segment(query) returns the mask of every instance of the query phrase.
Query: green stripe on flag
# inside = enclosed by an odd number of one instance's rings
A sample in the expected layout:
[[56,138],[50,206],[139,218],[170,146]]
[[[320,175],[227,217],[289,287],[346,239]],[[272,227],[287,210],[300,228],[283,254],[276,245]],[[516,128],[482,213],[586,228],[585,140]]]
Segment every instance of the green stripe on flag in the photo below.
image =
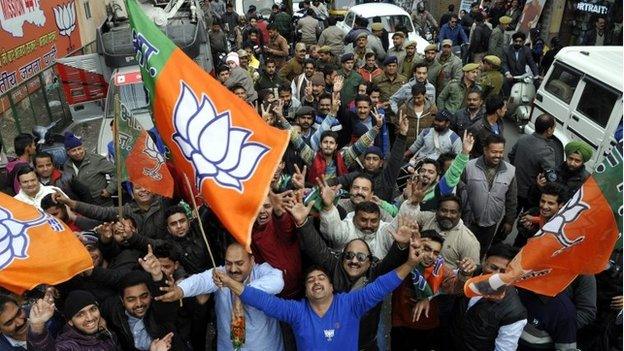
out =
[[[131,26],[133,29],[133,45],[137,51],[136,58],[141,68],[141,72],[144,85],[150,97],[150,103],[154,102],[154,89],[155,81],[169,59],[173,51],[177,48],[173,42],[146,16],[141,8],[135,0],[125,0]],[[151,37],[151,41],[147,39]]]
[[616,244],[616,248],[622,248],[622,205],[623,207],[622,192],[623,183],[622,176],[623,169],[622,160],[622,150],[623,144],[621,140],[620,143],[611,150],[611,153],[606,156],[602,164],[596,167],[593,176],[612,210],[615,219],[618,226],[620,237]]
[[125,163],[130,153],[135,146],[137,140],[140,136],[143,129],[139,121],[135,118],[127,107],[122,104],[121,107],[121,114],[118,122],[119,130],[119,146],[121,165],[121,174],[122,180],[129,180],[126,165]]

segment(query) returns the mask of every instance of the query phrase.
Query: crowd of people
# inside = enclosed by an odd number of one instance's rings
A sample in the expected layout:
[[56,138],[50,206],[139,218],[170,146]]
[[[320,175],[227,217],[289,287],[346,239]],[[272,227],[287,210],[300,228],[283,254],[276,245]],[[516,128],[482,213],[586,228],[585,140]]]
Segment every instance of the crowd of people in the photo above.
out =
[[[609,350],[622,348],[622,250],[614,251],[609,267],[595,276],[579,276],[563,291],[552,298],[508,285],[496,298],[464,296],[463,285],[472,276],[502,272],[528,240],[565,204],[592,172],[585,165],[593,156],[593,148],[581,140],[567,143],[561,156],[554,145],[555,118],[545,113],[535,119],[535,132],[512,143],[505,139],[506,85],[527,66],[537,77],[547,61],[526,45],[527,32],[507,33],[520,19],[517,0],[507,9],[503,0],[483,9],[476,2],[460,21],[452,6],[437,22],[422,6],[416,6],[413,17],[418,26],[440,26],[438,42],[419,49],[400,26],[388,42],[388,33],[378,19],[357,18],[352,32],[344,34],[322,1],[303,1],[296,26],[291,16],[276,4],[268,22],[251,9],[244,17],[234,13],[232,4],[215,0],[205,3],[210,20],[209,32],[218,81],[251,106],[271,125],[291,131],[289,145],[271,181],[270,190],[253,223],[251,253],[233,239],[206,203],[192,209],[192,195],[175,185],[173,198],[163,198],[134,183],[119,190],[115,165],[108,158],[88,151],[79,136],[65,134],[66,162],[57,166],[52,155],[37,150],[32,134],[19,134],[14,141],[15,156],[7,165],[3,191],[58,218],[73,230],[90,254],[94,267],[57,286],[42,285],[20,297],[4,291],[0,294],[0,351],[33,350],[462,350]],[[458,58],[452,47],[469,42],[468,55]],[[603,38],[594,38],[594,44],[607,44]],[[121,209],[116,206],[119,195],[124,199]]]

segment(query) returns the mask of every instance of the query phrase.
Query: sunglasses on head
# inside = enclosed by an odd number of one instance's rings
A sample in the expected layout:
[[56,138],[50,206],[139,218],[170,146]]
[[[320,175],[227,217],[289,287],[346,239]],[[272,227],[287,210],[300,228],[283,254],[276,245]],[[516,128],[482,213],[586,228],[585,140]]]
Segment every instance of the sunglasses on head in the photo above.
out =
[[356,258],[358,262],[364,262],[371,257],[368,255],[364,253],[359,252],[357,253],[349,251],[347,252],[345,252],[342,254],[343,258],[349,261],[353,259],[354,257]]

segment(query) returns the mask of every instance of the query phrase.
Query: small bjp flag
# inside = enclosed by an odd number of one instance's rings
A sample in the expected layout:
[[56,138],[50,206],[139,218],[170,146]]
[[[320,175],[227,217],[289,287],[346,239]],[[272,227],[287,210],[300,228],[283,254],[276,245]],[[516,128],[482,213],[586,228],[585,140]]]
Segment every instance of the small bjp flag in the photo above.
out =
[[289,132],[268,126],[252,107],[229,91],[188,57],[145,15],[135,0],[125,0],[133,32],[133,41],[144,84],[149,96],[154,121],[158,131],[170,150],[175,167],[193,181],[206,202],[233,236],[249,250],[251,239],[251,231],[256,215],[269,191],[270,182],[289,141]]
[[608,261],[618,240],[621,240],[622,222],[622,141],[613,148],[604,162],[596,167],[594,172],[574,195],[527,243],[510,263],[505,273],[474,277],[465,283],[464,290],[466,296],[497,296],[500,288],[511,284],[547,296],[555,296],[565,289],[579,274],[596,274],[607,268]]
[[20,294],[41,284],[55,285],[68,280],[75,275],[93,267],[91,257],[83,245],[72,231],[62,222],[30,205],[15,199],[0,192],[0,285],[16,294]]

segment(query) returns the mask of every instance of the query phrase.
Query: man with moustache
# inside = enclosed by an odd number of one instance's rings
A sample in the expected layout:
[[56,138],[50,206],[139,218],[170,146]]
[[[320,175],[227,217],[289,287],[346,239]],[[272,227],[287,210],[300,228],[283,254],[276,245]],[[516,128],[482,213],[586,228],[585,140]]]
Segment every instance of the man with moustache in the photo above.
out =
[[467,106],[457,111],[451,120],[451,124],[450,128],[459,135],[463,135],[464,131],[470,129],[476,122],[485,117],[485,109],[483,105],[482,91],[474,89],[469,92],[467,96]]
[[[213,279],[214,272],[218,270],[241,284],[257,288],[269,294],[277,294],[282,291],[284,284],[281,271],[272,267],[267,263],[257,264],[253,256],[246,251],[244,247],[237,243],[233,243],[228,246],[225,256],[225,266],[205,271],[199,274],[193,275],[170,287],[162,288],[166,293],[157,299],[161,301],[176,301],[185,297],[214,293],[215,305],[217,320],[217,346],[218,350],[265,351],[279,351],[284,350],[282,335],[278,321],[268,316],[263,312],[250,306],[244,306],[240,298],[230,290],[217,285]],[[245,336],[243,340],[239,339],[241,335]]]
[[459,154],[462,150],[462,140],[456,133],[449,128],[452,115],[448,110],[442,110],[437,112],[433,122],[433,127],[423,129],[416,138],[414,142],[405,153],[405,156],[409,156],[414,155],[415,158],[430,158],[436,160],[441,153],[452,152]]
[[[395,241],[392,245],[387,255],[380,262],[374,263],[375,259],[367,243],[361,239],[352,239],[341,252],[332,251],[321,238],[309,217],[311,206],[304,206],[300,195],[288,209],[293,217],[302,242],[302,247],[307,256],[311,258],[312,263],[320,266],[327,270],[333,283],[336,292],[347,292],[359,290],[378,277],[397,267],[406,258],[407,252],[406,248],[410,245],[410,238],[418,233],[417,228],[411,223],[404,221],[396,232],[391,232]],[[363,316],[360,322],[359,345],[359,350],[377,350],[375,338],[382,304],[378,304]]]
[[13,297],[5,294],[0,294],[0,350],[7,351],[27,351],[27,346],[28,322],[26,314],[24,310]]
[[435,104],[436,90],[435,86],[428,80],[428,66],[426,62],[421,61],[414,64],[411,71],[412,77],[408,82],[399,88],[390,98],[390,106],[393,112],[397,114],[400,107],[405,103],[411,103],[413,99],[412,87],[418,83],[420,83],[424,85],[426,89],[425,97],[430,103]]
[[[364,173],[359,173],[352,182],[349,191],[349,198],[339,200],[337,205],[341,218],[345,218],[347,214],[353,212],[358,204],[367,201],[372,201],[374,194],[374,187],[372,179]],[[381,221],[388,222],[392,220],[392,216],[384,208],[380,208]]]
[[517,195],[517,187],[515,177],[515,167],[503,160],[505,148],[505,140],[502,136],[490,135],[484,142],[484,151],[483,155],[468,162],[462,177],[463,188],[460,192],[467,205],[463,217],[479,241],[481,248],[481,258],[492,244],[497,228],[503,237],[498,239],[503,239],[511,232],[516,215]]

